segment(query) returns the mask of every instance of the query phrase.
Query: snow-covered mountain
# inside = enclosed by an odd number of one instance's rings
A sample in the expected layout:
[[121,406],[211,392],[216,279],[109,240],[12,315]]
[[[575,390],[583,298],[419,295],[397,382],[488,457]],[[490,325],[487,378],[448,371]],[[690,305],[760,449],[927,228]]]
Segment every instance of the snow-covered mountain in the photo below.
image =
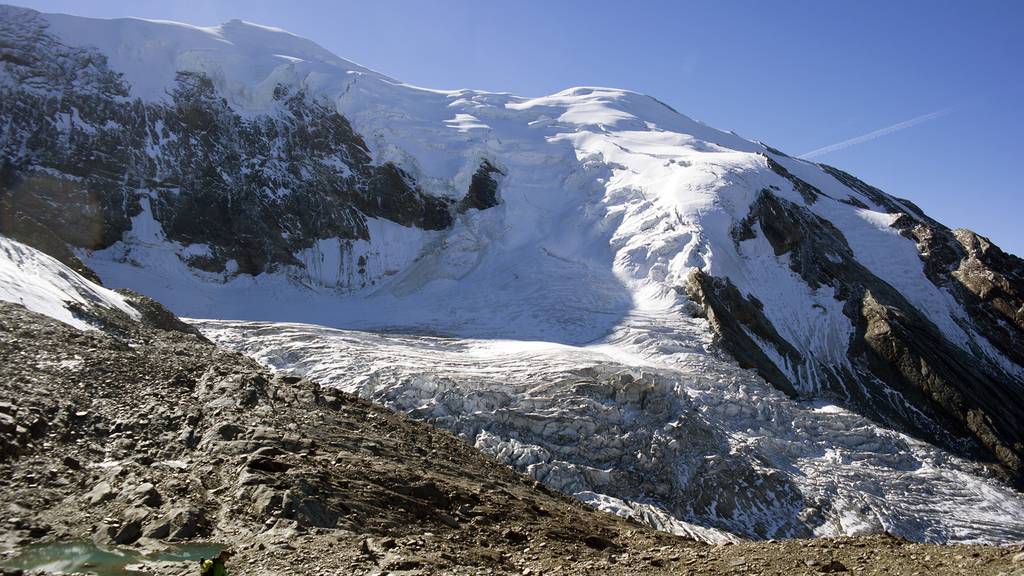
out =
[[[968,230],[951,231],[913,206],[832,167],[792,158],[768,146],[697,123],[649,96],[610,88],[574,88],[544,98],[417,88],[358,66],[288,32],[238,21],[209,28],[146,20],[95,20],[0,6],[0,231],[47,251],[71,268],[154,297],[182,315],[235,321],[203,322],[208,334],[283,369],[304,371],[436,422],[552,486],[666,528],[715,539],[730,533],[764,537],[888,530],[919,539],[1002,541],[1024,538],[1024,498],[1003,482],[1020,483],[1024,464],[1024,263]],[[238,321],[304,322],[362,332]]]

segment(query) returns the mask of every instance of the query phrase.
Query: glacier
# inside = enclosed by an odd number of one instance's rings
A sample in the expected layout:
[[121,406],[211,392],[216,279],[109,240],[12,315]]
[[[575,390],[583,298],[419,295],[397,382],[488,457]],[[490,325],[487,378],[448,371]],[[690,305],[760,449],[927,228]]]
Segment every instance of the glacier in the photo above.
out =
[[[450,429],[481,449],[546,484],[597,506],[675,532],[710,541],[888,532],[920,541],[1008,543],[1024,540],[1024,498],[987,467],[855,413],[824,391],[838,369],[851,369],[846,349],[855,329],[832,285],[810,286],[761,234],[739,238],[735,232],[765,190],[831,223],[846,238],[855,260],[925,313],[946,339],[983,362],[1024,383],[1024,369],[971,327],[962,304],[929,279],[915,242],[894,229],[895,211],[920,216],[918,208],[851,187],[820,166],[688,118],[650,96],[614,88],[578,87],[540,98],[467,90],[435,90],[409,85],[333,55],[313,43],[281,30],[238,21],[208,28],[140,19],[98,20],[43,14],[50,32],[69,44],[96,48],[131,87],[131,98],[165,100],[177,72],[202,73],[239,115],[258,116],[276,108],[275,87],[292,85],[344,116],[365,140],[376,163],[393,162],[433,196],[456,197],[467,188],[482,159],[500,169],[498,206],[459,213],[448,230],[424,230],[370,218],[370,240],[318,239],[314,247],[295,256],[301,265],[258,275],[206,272],[189,267],[186,257],[204,249],[168,240],[144,196],[130,231],[109,248],[76,252],[109,286],[126,287],[154,298],[193,321],[212,339],[281,370],[305,375]],[[755,333],[748,334],[798,388],[789,396],[725,354],[715,343],[713,327],[685,288],[695,270],[730,281],[742,296],[754,298],[780,337],[808,362],[797,364]],[[370,283],[352,282],[356,261],[373,253]]]
[[652,316],[631,318],[631,328],[584,346],[538,341],[459,338],[400,333],[341,330],[303,324],[210,320],[195,321],[209,338],[253,357],[275,369],[306,376],[452,430],[482,450],[548,485],[599,507],[675,533],[711,542],[729,541],[737,536],[760,538],[831,536],[886,532],[919,541],[1010,543],[1024,539],[1024,498],[980,466],[824,401],[794,401],[715,351],[703,319],[680,316],[669,325]]

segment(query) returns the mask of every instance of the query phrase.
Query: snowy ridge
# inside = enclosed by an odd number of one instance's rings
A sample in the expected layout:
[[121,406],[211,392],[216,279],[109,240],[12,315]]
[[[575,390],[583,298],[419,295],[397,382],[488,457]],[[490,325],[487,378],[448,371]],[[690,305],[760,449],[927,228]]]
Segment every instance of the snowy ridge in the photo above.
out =
[[[45,14],[49,32],[71,45],[95,46],[130,86],[132,99],[165,100],[178,71],[203,74],[239,115],[280,114],[275,89],[287,86],[342,114],[365,141],[375,163],[394,162],[433,198],[460,199],[483,160],[501,170],[497,207],[454,213],[450,228],[426,231],[383,219],[368,219],[369,240],[316,238],[312,248],[293,254],[298,264],[257,276],[238,273],[237,261],[223,273],[198,270],[187,263],[206,248],[169,242],[146,197],[120,243],[79,256],[110,285],[129,287],[157,299],[182,316],[234,320],[198,322],[209,336],[282,370],[301,372],[444,426],[538,479],[602,508],[636,516],[656,526],[714,541],[736,534],[763,538],[889,531],[914,539],[947,542],[1007,542],[1024,540],[1024,497],[996,480],[985,468],[835,405],[847,400],[834,384],[857,371],[847,349],[860,329],[838,285],[794,269],[795,250],[781,250],[754,216],[766,197],[844,240],[811,255],[836,265],[856,264],[875,288],[890,288],[971,361],[1024,386],[1024,369],[984,335],[951,290],[930,278],[922,253],[901,222],[929,223],[913,205],[845,183],[827,169],[701,124],[642,94],[612,88],[578,87],[537,99],[468,90],[440,91],[410,86],[338,58],[312,43],[276,29],[235,21],[211,29],[135,19],[106,21]],[[793,386],[795,400],[723,355],[713,343],[713,324],[689,294],[696,272],[727,282],[764,318],[774,337],[741,325],[741,332]],[[351,280],[364,255],[374,255],[368,282]],[[891,389],[884,390],[902,410],[915,409]]]
[[96,329],[71,308],[83,311],[107,308],[117,310],[135,319],[139,318],[139,313],[127,303],[121,295],[90,282],[71,269],[51,257],[25,245],[0,235],[0,300],[22,305],[29,310],[43,314],[80,329]]
[[384,77],[334,55],[312,42],[276,28],[235,20],[217,26],[199,27],[177,22],[133,18],[105,20],[84,18],[60,14],[45,14],[49,31],[70,44],[95,47],[107,56],[110,67],[124,74],[131,84],[131,95],[146,100],[165,99],[178,71],[207,72],[224,89],[223,93],[234,105],[252,110],[265,109],[271,104],[273,89],[278,82],[289,80],[288,71],[296,66],[301,67],[311,83],[319,79],[326,83],[324,90],[337,89],[339,76],[343,81],[346,74],[369,74],[380,78]]

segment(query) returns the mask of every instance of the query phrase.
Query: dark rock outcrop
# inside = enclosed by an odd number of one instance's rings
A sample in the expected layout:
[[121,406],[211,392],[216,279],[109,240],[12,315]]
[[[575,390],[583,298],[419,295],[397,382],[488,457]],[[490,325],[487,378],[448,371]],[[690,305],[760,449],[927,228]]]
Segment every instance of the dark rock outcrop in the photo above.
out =
[[970,327],[976,330],[1001,352],[1018,365],[1024,365],[1024,260],[1004,252],[986,238],[964,229],[951,230],[931,220],[919,220],[902,213],[893,225],[901,234],[915,242],[923,263],[925,275],[937,286],[950,292],[971,316]]
[[968,430],[983,446],[1021,480],[1024,431],[1019,416],[1024,407],[1013,382],[1007,376],[988,369],[940,336],[935,329],[901,307],[881,304],[870,291],[862,295],[861,318],[851,352],[860,356],[875,377],[906,395],[924,395],[946,430]]
[[1001,351],[1018,364],[1024,365],[1024,259],[1005,253],[987,239],[968,230],[958,229],[953,234],[964,250],[956,269],[949,274],[962,288],[958,293],[958,298],[967,308],[976,324],[981,327],[985,336]]
[[790,181],[794,188],[803,198],[807,204],[812,204],[817,201],[819,196],[827,196],[819,189],[794,175],[786,168],[774,160],[769,155],[765,154],[763,156],[766,161],[769,168],[778,175]]
[[498,190],[498,182],[493,175],[504,175],[503,171],[496,167],[487,160],[483,160],[478,169],[471,178],[471,182],[467,193],[459,203],[458,210],[461,214],[471,209],[482,210],[499,205]]
[[717,278],[695,268],[689,275],[685,289],[689,298],[701,307],[712,328],[719,336],[722,347],[744,368],[752,368],[775,387],[794,398],[798,394],[791,381],[769,357],[745,330],[749,330],[775,348],[777,352],[795,365],[803,361],[799,352],[778,334],[771,322],[764,316],[762,304],[753,297],[743,297],[729,279]]
[[197,328],[181,320],[160,303],[148,297],[126,289],[117,289],[116,291],[126,298],[131,306],[141,314],[140,321],[145,325],[158,330],[178,332],[191,335],[205,342],[209,342]]
[[[889,213],[900,213],[910,211],[915,219],[925,220],[931,223],[936,223],[929,218],[914,204],[908,200],[894,197],[842,170],[825,164],[817,165],[844,185],[862,194],[878,206]],[[854,199],[853,202],[860,202]]]

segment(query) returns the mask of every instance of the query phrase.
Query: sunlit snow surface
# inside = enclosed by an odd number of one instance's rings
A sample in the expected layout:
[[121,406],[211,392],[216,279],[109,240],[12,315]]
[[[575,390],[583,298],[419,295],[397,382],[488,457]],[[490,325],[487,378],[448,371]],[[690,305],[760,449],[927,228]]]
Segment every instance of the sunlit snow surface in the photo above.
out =
[[[410,86],[338,58],[313,43],[276,29],[236,21],[210,28],[140,20],[93,20],[49,15],[50,31],[72,44],[97,46],[131,86],[133,98],[164,99],[177,71],[203,72],[240,114],[273,112],[276,85],[294,85],[346,115],[378,160],[398,163],[428,193],[460,199],[483,159],[502,169],[499,207],[461,214],[450,231],[426,232],[372,220],[370,242],[323,240],[295,257],[308,265],[257,276],[200,273],[185,266],[182,259],[205,248],[167,242],[146,205],[122,243],[82,257],[109,285],[130,287],[162,301],[183,316],[226,319],[199,323],[210,336],[283,370],[302,372],[452,429],[476,445],[551,485],[606,509],[639,515],[654,525],[715,541],[726,533],[765,537],[888,531],[919,540],[1007,542],[1024,539],[1024,500],[978,467],[832,406],[797,404],[711,350],[708,324],[695,318],[680,286],[694,268],[732,280],[742,294],[754,295],[781,336],[813,363],[793,377],[807,394],[818,389],[818,371],[844,362],[851,326],[830,288],[811,290],[761,236],[738,243],[730,233],[764,187],[793,203],[806,204],[790,183],[769,168],[763,146],[689,119],[648,96],[607,88],[576,88],[535,99],[474,91],[436,91]],[[859,262],[905,295],[955,343],[978,342],[990,361],[1017,375],[1023,372],[957,321],[965,314],[953,298],[926,279],[914,243],[891,230],[885,209],[808,162],[777,156],[775,160],[825,194],[807,208],[841,229]],[[377,261],[367,286],[349,282],[352,258],[367,253]],[[266,321],[320,324],[359,332]]]
[[121,295],[92,283],[51,257],[25,245],[0,235],[0,300],[22,305],[29,310],[49,316],[80,329],[94,328],[71,310],[75,307],[86,310],[104,308],[117,310],[137,319],[140,314],[130,306]]

